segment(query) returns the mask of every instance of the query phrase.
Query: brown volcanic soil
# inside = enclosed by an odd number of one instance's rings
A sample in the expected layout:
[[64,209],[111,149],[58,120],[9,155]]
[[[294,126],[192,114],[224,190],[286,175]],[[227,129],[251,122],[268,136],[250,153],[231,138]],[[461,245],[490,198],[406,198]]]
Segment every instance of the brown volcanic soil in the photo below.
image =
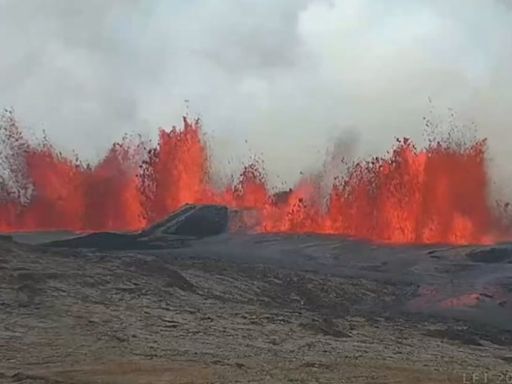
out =
[[[167,242],[160,231],[158,249],[137,245],[136,249],[102,249],[60,248],[16,243],[7,239],[0,240],[0,383],[382,383],[481,383],[486,372],[488,384],[512,379],[512,307],[509,300],[512,289],[512,266],[507,245],[498,249],[474,248],[382,247],[333,237],[225,234],[200,240],[174,236]],[[471,374],[479,374],[478,381],[472,381]]]

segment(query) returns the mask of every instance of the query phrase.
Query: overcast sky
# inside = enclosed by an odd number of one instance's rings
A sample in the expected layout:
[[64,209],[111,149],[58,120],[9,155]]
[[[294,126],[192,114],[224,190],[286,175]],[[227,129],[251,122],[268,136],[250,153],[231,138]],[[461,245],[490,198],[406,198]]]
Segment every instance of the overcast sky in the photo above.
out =
[[0,107],[13,107],[22,124],[34,132],[47,131],[49,137],[61,148],[78,150],[87,160],[99,157],[113,140],[119,139],[124,132],[141,132],[152,137],[159,126],[178,125],[188,103],[191,115],[202,117],[207,132],[213,136],[213,148],[220,163],[231,157],[237,159],[249,150],[262,156],[271,174],[293,181],[300,172],[319,164],[327,146],[340,136],[357,137],[361,153],[381,152],[392,144],[395,135],[422,138],[423,116],[428,115],[432,104],[440,116],[453,107],[460,124],[475,122],[481,135],[489,137],[496,168],[509,168],[512,139],[512,7],[508,0],[251,0],[0,0]]

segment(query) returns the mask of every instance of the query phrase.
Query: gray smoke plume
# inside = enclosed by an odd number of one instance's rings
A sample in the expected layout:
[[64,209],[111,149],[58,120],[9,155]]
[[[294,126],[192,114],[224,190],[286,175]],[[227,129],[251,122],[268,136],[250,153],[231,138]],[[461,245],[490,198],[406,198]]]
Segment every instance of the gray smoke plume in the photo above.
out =
[[433,104],[441,122],[449,107],[455,110],[461,126],[475,122],[481,135],[489,138],[493,171],[498,175],[512,175],[507,157],[512,138],[510,106],[512,102],[512,8],[509,0],[201,0],[182,1],[152,0],[0,0],[0,107],[14,108],[21,123],[36,134],[45,129],[51,140],[64,150],[76,150],[90,160],[99,158],[113,140],[119,139],[124,132],[141,132],[152,137],[157,127],[178,124],[184,112],[200,116],[211,139],[216,160],[220,166],[230,160],[243,159],[247,150],[263,158],[272,179],[296,180],[300,172],[320,166],[324,160],[325,150],[349,129],[358,133],[358,151],[360,155],[383,152],[392,144],[395,136],[410,136],[417,140],[422,139],[423,119]]

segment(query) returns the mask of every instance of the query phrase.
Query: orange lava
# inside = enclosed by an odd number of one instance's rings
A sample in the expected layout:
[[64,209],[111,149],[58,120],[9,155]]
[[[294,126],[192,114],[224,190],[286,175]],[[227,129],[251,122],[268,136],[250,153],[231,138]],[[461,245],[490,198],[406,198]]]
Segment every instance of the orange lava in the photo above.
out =
[[106,156],[95,166],[89,166],[60,154],[46,141],[40,144],[28,143],[12,117],[4,119],[0,126],[1,141],[6,155],[0,167],[4,169],[0,176],[0,232],[55,230],[90,231],[133,231],[141,229],[164,217],[185,203],[214,203],[225,204],[231,207],[256,211],[259,218],[256,230],[262,232],[309,233],[339,234],[386,243],[417,243],[486,244],[511,238],[501,212],[490,202],[485,139],[465,146],[437,143],[419,151],[407,138],[398,142],[387,156],[354,164],[333,183],[326,195],[321,177],[304,178],[288,193],[276,195],[269,190],[262,170],[256,163],[246,166],[236,182],[221,189],[213,188],[208,154],[199,123],[186,120],[182,129],[160,130],[158,145],[149,149],[127,140],[114,144]]

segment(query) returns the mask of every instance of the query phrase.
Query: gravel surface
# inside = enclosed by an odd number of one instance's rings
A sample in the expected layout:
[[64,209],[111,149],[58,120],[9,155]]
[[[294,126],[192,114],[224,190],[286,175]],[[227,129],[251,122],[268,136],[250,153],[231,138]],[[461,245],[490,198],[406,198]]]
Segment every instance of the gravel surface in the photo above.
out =
[[0,383],[381,383],[512,383],[512,307],[509,301],[512,288],[512,265],[508,247],[493,248],[471,247],[383,247],[333,237],[309,236],[243,235],[230,234],[198,240],[187,238],[177,242],[174,235],[170,247],[126,249],[106,249],[58,248],[0,240]]

